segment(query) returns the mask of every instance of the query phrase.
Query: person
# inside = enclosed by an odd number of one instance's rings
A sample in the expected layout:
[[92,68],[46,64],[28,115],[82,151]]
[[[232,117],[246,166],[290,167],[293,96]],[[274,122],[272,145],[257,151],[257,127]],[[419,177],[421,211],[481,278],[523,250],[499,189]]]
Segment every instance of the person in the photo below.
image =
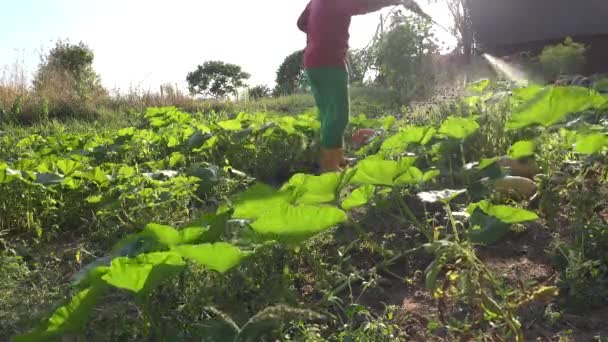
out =
[[311,0],[297,21],[297,27],[307,35],[307,42],[304,54],[303,64],[319,113],[319,118],[321,125],[320,139],[321,143],[320,172],[340,172],[346,164],[344,152],[344,134],[349,120],[350,104],[348,87],[349,79],[346,60],[348,51],[349,29],[352,16],[370,13],[392,5],[405,4],[404,0]]

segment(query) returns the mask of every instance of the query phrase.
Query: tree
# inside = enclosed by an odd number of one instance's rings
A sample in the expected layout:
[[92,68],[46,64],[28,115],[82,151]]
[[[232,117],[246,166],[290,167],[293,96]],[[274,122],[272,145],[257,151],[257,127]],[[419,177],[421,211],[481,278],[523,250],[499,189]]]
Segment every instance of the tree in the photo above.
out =
[[279,67],[276,73],[276,86],[274,90],[274,95],[277,96],[294,94],[305,82],[305,75],[303,65],[303,58],[304,50],[299,50],[286,57],[283,63]]
[[433,36],[431,32],[431,24],[428,20],[415,16],[407,16],[397,11],[392,17],[389,30],[379,39],[375,43],[373,49],[377,52],[375,67],[377,74],[376,82],[397,92],[400,102],[404,104],[412,100],[425,97],[432,91],[434,84],[434,75],[431,56],[436,53],[437,47],[433,40]]
[[265,85],[259,85],[249,89],[249,96],[251,99],[258,100],[262,98],[268,97],[271,95],[271,91],[269,87]]
[[34,79],[34,87],[39,93],[44,92],[50,88],[61,88],[66,92],[74,92],[80,99],[84,100],[99,92],[106,92],[102,89],[100,76],[95,72],[93,67],[94,55],[93,51],[84,43],[72,44],[67,41],[59,40],[54,48],[42,59]]
[[59,40],[54,47],[42,58],[33,80],[35,94],[40,105],[40,110],[35,114],[44,117],[48,116],[59,117],[71,117],[78,116],[93,117],[97,111],[97,105],[107,97],[107,91],[102,87],[100,77],[93,68],[94,52],[84,43],[72,44],[68,41]]
[[539,57],[542,66],[546,77],[550,80],[555,80],[561,75],[571,75],[581,73],[584,69],[586,61],[585,58],[586,48],[584,44],[574,42],[569,36],[564,42],[556,45],[545,47]]
[[244,80],[249,79],[250,75],[242,70],[240,66],[219,61],[206,61],[203,65],[199,65],[195,71],[189,73],[186,79],[188,83],[190,93],[194,95],[197,94],[205,96],[211,96],[217,98],[224,98],[229,95],[236,95],[238,88],[245,86]]

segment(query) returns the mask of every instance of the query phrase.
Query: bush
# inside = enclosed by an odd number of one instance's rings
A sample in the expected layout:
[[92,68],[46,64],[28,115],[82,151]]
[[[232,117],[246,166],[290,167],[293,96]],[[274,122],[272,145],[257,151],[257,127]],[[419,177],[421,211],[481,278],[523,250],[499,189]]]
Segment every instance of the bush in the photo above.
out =
[[551,46],[545,47],[540,57],[540,61],[546,76],[549,80],[555,80],[561,75],[567,74],[569,75],[581,73],[584,69],[585,65],[585,58],[586,48],[583,44],[574,42],[571,38],[567,38],[564,43]]
[[258,100],[263,98],[270,97],[271,93],[271,91],[269,87],[264,85],[259,85],[249,89],[248,94],[250,99],[254,100]]
[[85,43],[73,44],[59,40],[56,45],[43,59],[39,66],[34,79],[34,98],[30,111],[24,113],[24,119],[37,119],[49,116],[57,118],[70,117],[79,117],[90,118],[95,116],[96,108],[100,102],[108,96],[107,92],[101,85],[101,79],[95,72],[93,68],[94,53]]

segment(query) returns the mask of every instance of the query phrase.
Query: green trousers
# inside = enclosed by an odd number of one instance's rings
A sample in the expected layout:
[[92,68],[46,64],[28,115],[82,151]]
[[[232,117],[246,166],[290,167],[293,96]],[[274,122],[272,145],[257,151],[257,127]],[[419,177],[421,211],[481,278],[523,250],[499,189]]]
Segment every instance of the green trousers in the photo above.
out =
[[348,90],[349,77],[346,68],[334,67],[320,67],[318,68],[307,68],[306,72],[318,110],[321,127],[320,138],[322,147],[329,149],[338,148],[342,148],[344,143],[344,135],[349,119],[350,111],[349,88]]

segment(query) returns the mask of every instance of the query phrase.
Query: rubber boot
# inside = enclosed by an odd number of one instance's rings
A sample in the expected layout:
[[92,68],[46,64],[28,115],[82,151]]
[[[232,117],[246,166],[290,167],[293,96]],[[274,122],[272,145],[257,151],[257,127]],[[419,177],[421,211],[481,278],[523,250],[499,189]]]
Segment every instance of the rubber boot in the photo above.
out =
[[334,149],[321,149],[320,173],[337,172],[343,172],[342,165],[345,160],[344,153],[343,149],[339,148]]

